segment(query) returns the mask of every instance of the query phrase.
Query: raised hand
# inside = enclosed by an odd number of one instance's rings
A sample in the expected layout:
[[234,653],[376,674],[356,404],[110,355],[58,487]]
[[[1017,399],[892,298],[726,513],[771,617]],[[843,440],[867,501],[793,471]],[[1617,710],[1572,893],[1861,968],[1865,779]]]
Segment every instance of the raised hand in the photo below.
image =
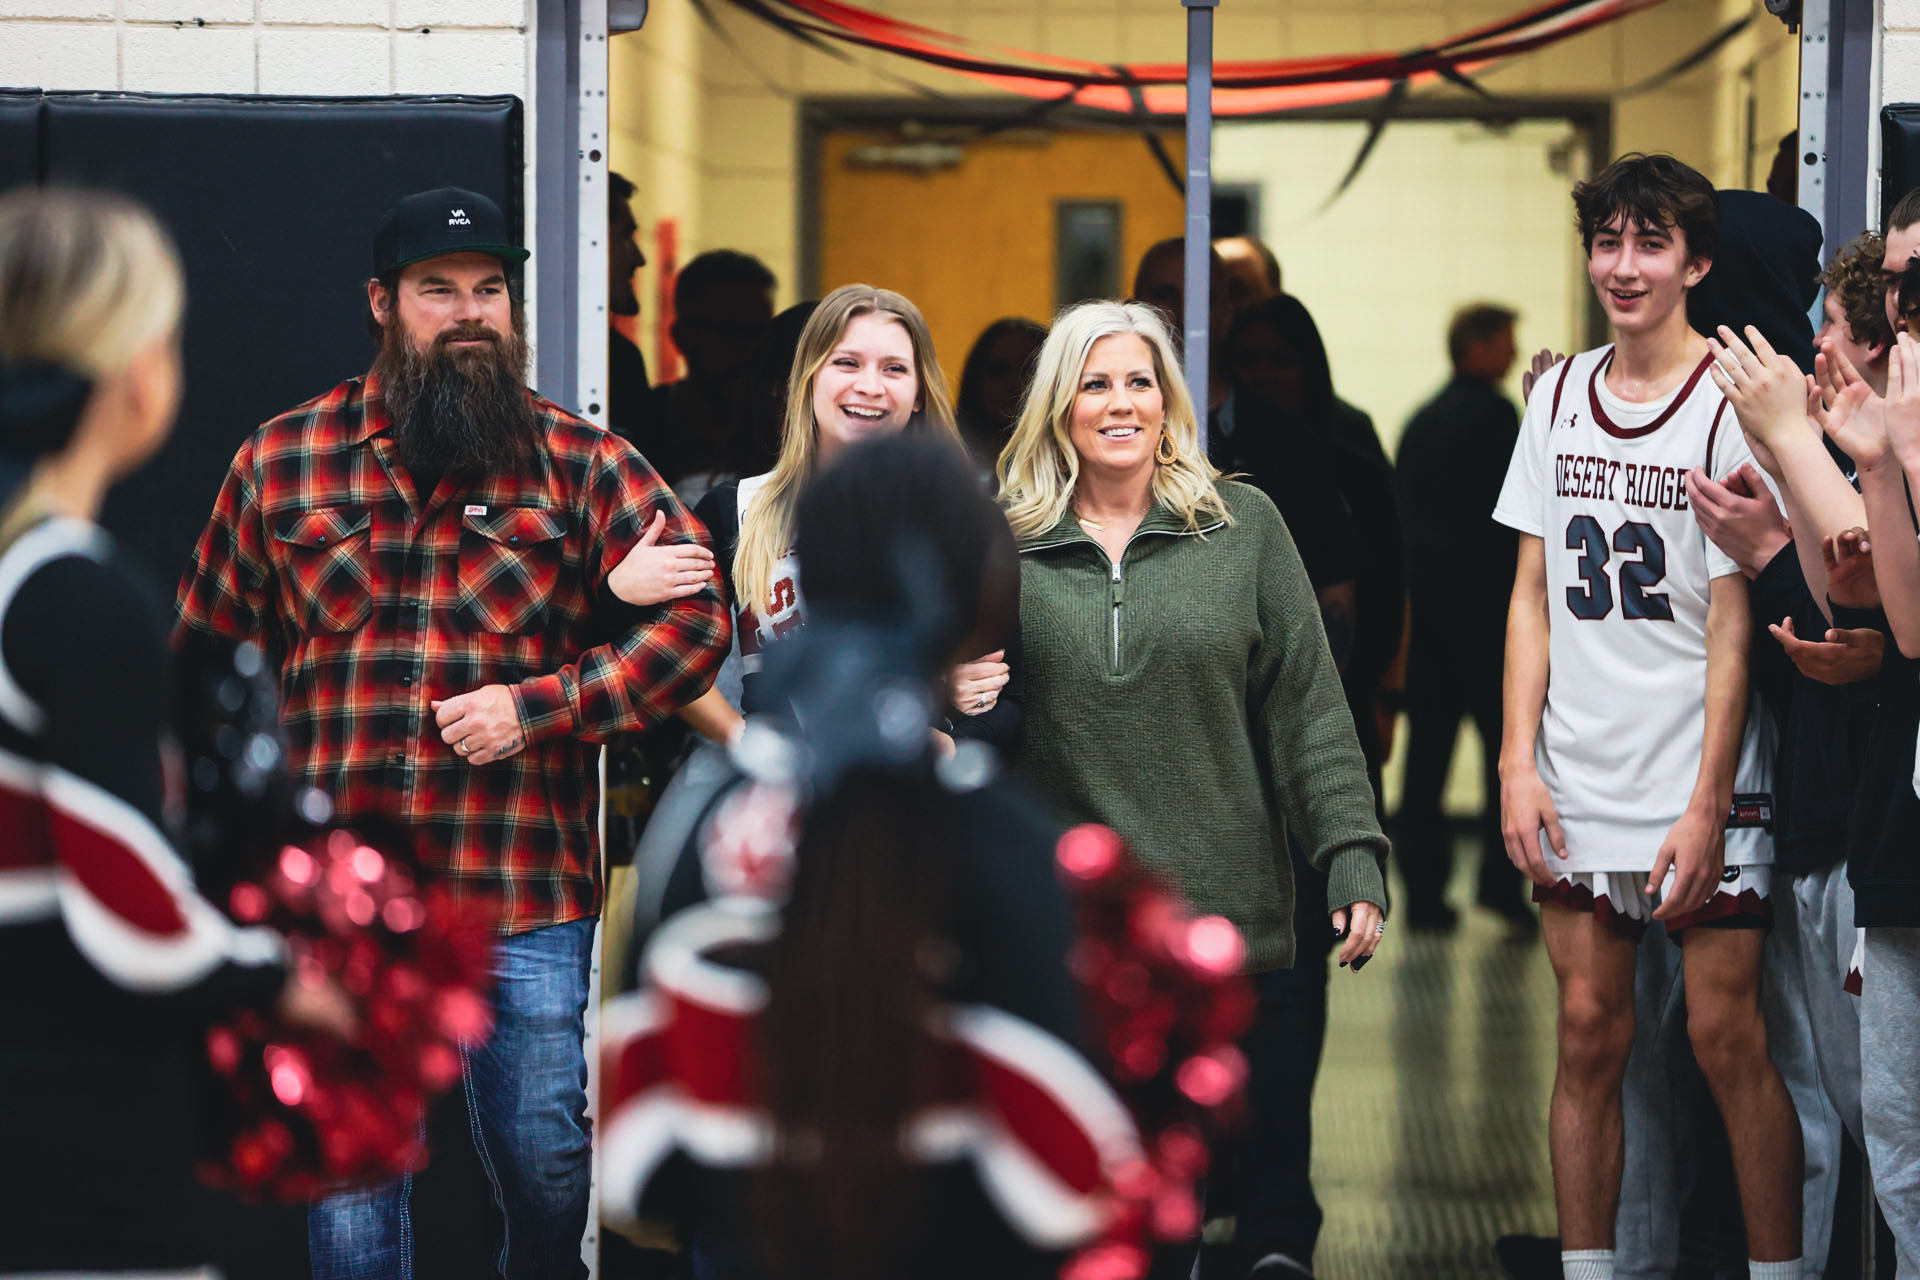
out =
[[[1885,465],[1892,455],[1886,425],[1887,402],[1876,396],[1865,382],[1849,383],[1829,400],[1818,387],[1808,397],[1808,411],[1825,435],[1851,458],[1858,469],[1873,470]],[[1890,397],[1895,392],[1895,362],[1890,359],[1888,389]]]
[[640,540],[608,576],[608,588],[621,600],[633,605],[650,605],[693,595],[704,589],[715,577],[713,552],[696,543],[657,544],[666,524],[665,512],[657,509],[650,524]]
[[1733,407],[1745,434],[1757,449],[1763,447],[1775,455],[1791,432],[1804,431],[1809,399],[1809,381],[1791,359],[1776,352],[1757,329],[1749,325],[1746,330],[1751,347],[1726,326],[1718,328],[1718,338],[1707,339],[1713,360],[1709,373]]
[[1889,353],[1888,387],[1884,423],[1888,444],[1902,466],[1920,466],[1920,343],[1905,331],[1897,334],[1895,347]]
[[1874,576],[1869,532],[1856,527],[1822,540],[1822,554],[1828,585],[1828,598],[1836,605],[1857,608],[1875,608],[1882,603]]

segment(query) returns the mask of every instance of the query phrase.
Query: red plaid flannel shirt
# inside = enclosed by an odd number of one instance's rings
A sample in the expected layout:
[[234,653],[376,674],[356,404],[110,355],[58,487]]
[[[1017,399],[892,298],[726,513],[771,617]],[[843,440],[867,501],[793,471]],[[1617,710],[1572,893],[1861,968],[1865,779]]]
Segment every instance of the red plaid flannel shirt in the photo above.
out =
[[[635,544],[657,508],[669,514],[661,542],[707,541],[703,529],[628,443],[534,396],[543,449],[536,462],[467,487],[445,480],[423,503],[396,455],[376,378],[354,379],[261,427],[239,450],[178,593],[179,627],[258,643],[280,663],[284,719],[296,776],[332,797],[337,815],[395,817],[415,829],[422,858],[461,891],[494,898],[506,934],[590,917],[599,907],[597,760],[590,744],[659,722],[709,687],[730,640],[725,606],[713,592],[642,610],[623,605],[605,589],[606,576]],[[441,739],[429,702],[501,683],[512,691],[529,745],[504,761],[471,767]]]

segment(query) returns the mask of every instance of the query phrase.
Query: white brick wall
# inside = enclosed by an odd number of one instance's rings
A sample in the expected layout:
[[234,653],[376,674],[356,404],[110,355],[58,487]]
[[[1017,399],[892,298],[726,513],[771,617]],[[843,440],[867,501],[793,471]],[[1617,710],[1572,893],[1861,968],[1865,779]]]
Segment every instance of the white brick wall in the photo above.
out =
[[0,87],[185,92],[340,95],[443,92],[479,94],[514,93],[529,101],[531,0],[0,0]]
[[130,27],[121,35],[121,89],[152,92],[253,93],[256,85],[255,34],[247,27],[202,28],[168,23]]
[[117,32],[106,24],[7,22],[0,29],[0,83],[58,90],[67,90],[117,87],[119,74]]

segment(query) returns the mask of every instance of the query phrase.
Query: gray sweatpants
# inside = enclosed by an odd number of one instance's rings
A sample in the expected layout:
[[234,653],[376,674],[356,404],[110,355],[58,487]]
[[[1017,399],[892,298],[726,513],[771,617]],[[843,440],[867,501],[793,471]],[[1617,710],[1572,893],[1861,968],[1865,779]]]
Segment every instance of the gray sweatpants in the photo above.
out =
[[1808,1012],[1822,1080],[1829,1099],[1856,1145],[1865,1149],[1861,1104],[1861,1017],[1858,999],[1843,989],[1855,949],[1854,898],[1844,860],[1833,867],[1801,875],[1793,883]]
[[1860,1012],[1861,1098],[1867,1150],[1877,1198],[1896,1240],[1899,1280],[1920,1280],[1920,928],[1867,928]]
[[[1700,1185],[1694,1158],[1702,1146],[1691,1134],[1696,1115],[1715,1105],[1694,1063],[1687,1031],[1681,952],[1656,925],[1641,943],[1636,974],[1636,1037],[1624,1084],[1625,1158],[1615,1241],[1615,1280],[1656,1280],[1673,1275],[1681,1259],[1680,1205],[1688,1204],[1690,1235],[1713,1232],[1716,1204],[1737,1215],[1737,1188]],[[1776,918],[1764,950],[1762,997],[1770,1053],[1800,1116],[1805,1156],[1803,1191],[1803,1277],[1822,1280],[1839,1174],[1841,1124],[1823,1086],[1809,1013],[1793,894],[1777,881],[1772,898]]]

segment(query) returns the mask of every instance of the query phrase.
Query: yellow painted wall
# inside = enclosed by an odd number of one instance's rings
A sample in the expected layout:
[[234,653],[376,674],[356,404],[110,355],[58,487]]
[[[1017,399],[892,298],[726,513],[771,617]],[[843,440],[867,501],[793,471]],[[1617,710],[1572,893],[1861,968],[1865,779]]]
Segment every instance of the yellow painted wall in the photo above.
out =
[[[1020,315],[1046,323],[1054,311],[1054,200],[1114,200],[1122,203],[1121,291],[1127,289],[1133,265],[1155,241],[1182,234],[1184,199],[1156,168],[1140,166],[1148,151],[1141,138],[1121,133],[1032,133],[967,143],[960,166],[929,173],[850,167],[846,153],[869,139],[840,131],[825,137],[820,175],[823,241],[819,275],[822,290],[856,281],[897,289],[925,307],[941,360],[955,386],[966,354],[978,333],[1003,316]],[[1167,147],[1179,164],[1185,148],[1178,138],[1167,138]]]

